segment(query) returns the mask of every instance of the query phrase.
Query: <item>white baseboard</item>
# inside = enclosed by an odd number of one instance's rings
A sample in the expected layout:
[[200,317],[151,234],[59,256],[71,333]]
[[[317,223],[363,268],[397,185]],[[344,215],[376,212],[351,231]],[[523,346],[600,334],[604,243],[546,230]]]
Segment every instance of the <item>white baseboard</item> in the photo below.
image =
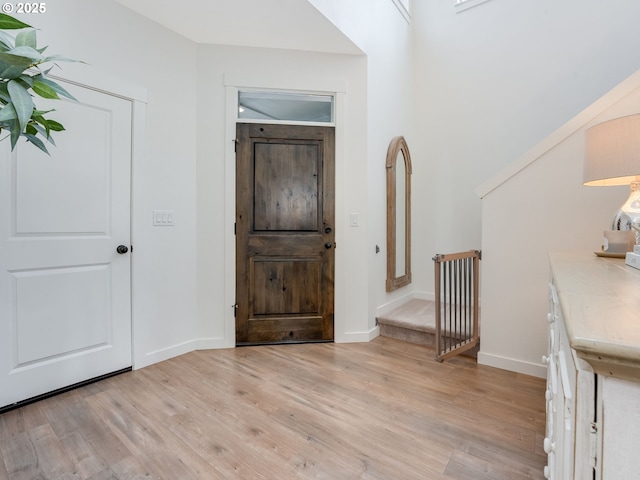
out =
[[482,352],[478,352],[478,364],[489,366],[541,378],[546,378],[547,370],[545,366],[524,361],[486,353]]
[[424,300],[433,301],[435,300],[435,296],[434,292],[415,291],[413,295],[414,298]]
[[380,333],[378,325],[372,329],[366,332],[348,332],[341,334],[335,336],[335,343],[358,343],[369,342],[375,338],[379,336]]
[[[133,364],[133,370],[138,369],[182,355],[197,350],[235,348],[235,344],[229,345],[225,338],[207,338],[203,339],[197,339],[186,342],[151,352],[135,357]],[[379,328],[377,326],[370,330],[365,332],[350,332],[340,335],[336,335],[335,343],[359,343],[368,342],[379,336]]]
[[433,301],[435,297],[433,293],[424,292],[420,291],[418,292],[414,291],[393,300],[389,302],[379,306],[376,311],[376,316],[381,316],[401,305],[413,299],[417,299]]
[[196,340],[192,340],[187,342],[186,342],[155,351],[140,355],[134,355],[133,369],[135,370],[188,353],[197,349],[198,341]]

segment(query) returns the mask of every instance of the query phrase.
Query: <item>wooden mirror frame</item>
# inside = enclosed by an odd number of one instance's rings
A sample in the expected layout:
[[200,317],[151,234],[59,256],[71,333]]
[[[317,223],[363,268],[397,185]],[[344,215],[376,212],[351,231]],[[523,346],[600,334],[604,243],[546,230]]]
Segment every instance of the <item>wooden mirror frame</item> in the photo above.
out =
[[[411,160],[408,146],[403,136],[397,136],[392,139],[388,148],[386,160],[387,213],[387,268],[386,291],[391,292],[411,283],[411,178],[412,171]],[[397,181],[405,181],[405,187],[405,267],[403,275],[397,276],[396,254],[397,194]],[[399,153],[403,154],[405,179],[396,179],[396,165]]]

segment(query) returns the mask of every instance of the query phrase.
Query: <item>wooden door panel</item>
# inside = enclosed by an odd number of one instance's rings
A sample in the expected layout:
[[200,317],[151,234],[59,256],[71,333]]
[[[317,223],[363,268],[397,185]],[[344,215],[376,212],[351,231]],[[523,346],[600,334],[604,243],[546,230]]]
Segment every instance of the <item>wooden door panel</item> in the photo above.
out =
[[267,258],[255,257],[252,260],[252,277],[251,296],[253,313],[256,317],[260,315],[317,314],[320,304],[321,258],[311,259],[302,258],[298,259],[266,257]]
[[253,319],[249,327],[251,342],[246,342],[249,344],[286,343],[300,342],[303,337],[305,342],[322,341],[326,341],[322,326],[323,321],[322,317],[311,317],[307,316],[301,317],[294,317],[274,319]]
[[254,231],[312,231],[318,228],[318,191],[321,186],[318,178],[319,162],[322,158],[318,151],[318,145],[256,143],[255,150]]
[[331,127],[237,124],[237,179],[236,266],[237,270],[236,293],[237,300],[236,325],[236,339],[238,344],[296,342],[333,340],[334,256],[334,133]]

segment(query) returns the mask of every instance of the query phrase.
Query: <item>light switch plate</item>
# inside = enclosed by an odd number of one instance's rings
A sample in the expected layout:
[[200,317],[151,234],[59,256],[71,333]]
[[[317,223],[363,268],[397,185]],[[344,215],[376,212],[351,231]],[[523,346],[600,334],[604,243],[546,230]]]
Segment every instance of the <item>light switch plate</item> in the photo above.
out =
[[153,210],[153,226],[175,226],[174,219],[174,210]]

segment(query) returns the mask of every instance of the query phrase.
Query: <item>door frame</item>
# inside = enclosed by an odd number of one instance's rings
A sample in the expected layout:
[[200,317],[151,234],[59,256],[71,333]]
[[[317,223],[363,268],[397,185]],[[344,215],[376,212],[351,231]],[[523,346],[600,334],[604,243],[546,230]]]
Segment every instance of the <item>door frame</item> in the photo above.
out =
[[[341,288],[345,283],[345,249],[340,249],[340,245],[346,245],[346,231],[345,198],[344,180],[345,176],[345,125],[346,113],[345,109],[346,81],[317,79],[306,81],[299,81],[285,78],[260,79],[225,76],[226,101],[225,122],[225,226],[224,230],[225,242],[225,264],[224,268],[225,284],[224,298],[225,304],[223,348],[235,348],[236,332],[234,312],[236,275],[236,258],[234,225],[236,216],[236,163],[235,148],[236,122],[252,123],[246,119],[238,119],[237,103],[239,90],[247,89],[258,90],[291,91],[334,95],[334,123],[321,125],[335,127],[335,240],[337,246],[335,254],[334,301],[334,342],[338,343],[346,340],[345,334],[346,324],[344,315],[346,302],[345,289]],[[277,124],[304,125],[310,124],[303,122],[272,122]],[[263,120],[256,120],[255,123],[270,123]]]
[[144,181],[146,177],[145,144],[147,90],[92,67],[88,69],[76,64],[68,64],[61,75],[48,75],[55,80],[59,80],[92,90],[122,98],[131,102],[132,108],[131,155],[130,206],[130,235],[131,245],[136,245],[136,254],[131,256],[131,338],[132,368],[137,369],[152,363],[145,359],[144,353],[135,346],[140,343],[139,326],[147,311],[145,298],[136,292],[143,292],[146,283],[149,269],[144,267],[150,263],[146,256],[149,249],[145,246],[144,224],[145,212],[144,208],[145,198]]

